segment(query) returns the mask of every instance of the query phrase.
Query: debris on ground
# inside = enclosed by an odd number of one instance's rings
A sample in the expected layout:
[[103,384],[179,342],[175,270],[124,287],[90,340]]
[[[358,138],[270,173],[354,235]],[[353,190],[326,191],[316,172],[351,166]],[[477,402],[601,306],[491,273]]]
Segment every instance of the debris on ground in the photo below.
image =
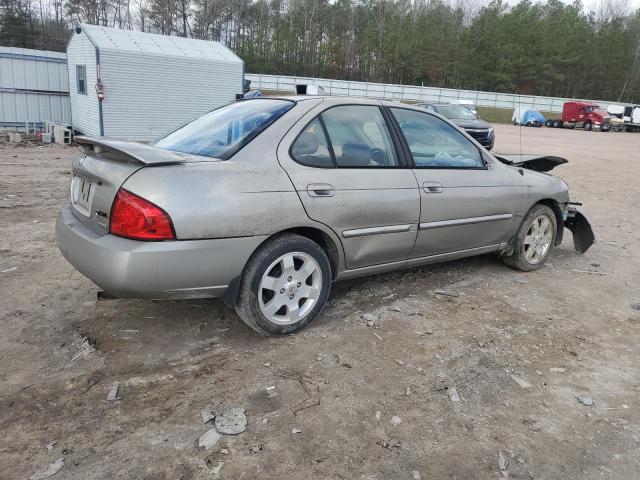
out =
[[292,434],[295,434],[302,433],[302,430],[301,429],[293,428],[292,430]]
[[263,445],[255,445],[251,447],[250,452],[256,454],[262,452],[263,448]]
[[48,451],[54,450],[53,449],[57,443],[58,442],[54,441],[50,443],[46,446],[46,447]]
[[216,465],[209,470],[212,475],[218,475],[222,469],[224,465],[224,462],[220,461]]
[[384,448],[388,449],[389,448],[399,448],[401,444],[398,440],[380,440],[376,442],[376,443]]
[[588,396],[576,396],[577,400],[582,404],[586,406],[592,406],[594,402],[592,398]]
[[265,367],[270,367],[271,365],[271,363],[269,362],[267,362],[263,364]]
[[413,480],[421,480],[421,476],[419,472],[414,470],[413,472],[412,470],[412,476]]
[[47,478],[52,476],[59,472],[64,466],[65,462],[64,457],[61,457],[44,469],[38,471],[33,474],[30,478],[30,480],[39,480]]
[[579,273],[587,274],[604,276],[609,274],[602,272],[601,272],[589,270],[583,270],[573,269],[572,272]]
[[504,472],[506,471],[509,463],[508,459],[506,458],[502,452],[503,451],[498,450],[498,464],[501,471]]
[[419,336],[427,336],[432,334],[433,332],[429,330],[424,330],[426,331],[414,331],[413,333]]
[[367,326],[373,326],[379,319],[379,317],[373,314],[369,313],[365,313],[361,316],[363,320],[365,320]]
[[205,409],[200,412],[201,418],[203,423],[206,424],[214,420],[215,416],[214,411],[209,409]]
[[114,382],[110,387],[108,391],[107,397],[107,401],[115,401],[120,399],[120,397],[118,397],[119,384],[118,382]]
[[78,343],[80,343],[80,349],[78,353],[71,359],[72,362],[91,353],[95,351],[95,348],[91,345],[90,340],[86,337],[82,337]]
[[448,394],[450,401],[455,402],[459,402],[460,400],[457,390],[455,387],[452,387],[448,389]]
[[240,434],[246,430],[247,420],[245,413],[244,408],[240,407],[223,407],[215,410],[215,419],[214,424],[216,428],[221,434],[232,435]]
[[406,364],[403,360],[399,359],[396,359],[395,361],[398,365],[402,366]]
[[12,267],[2,270],[0,273],[9,273],[14,271],[17,270],[17,267],[13,266],[15,267]]
[[631,308],[635,310],[640,310],[640,303],[633,303],[635,304],[631,304]]
[[202,448],[203,447],[208,450],[215,446],[222,437],[218,431],[214,428],[211,428],[200,437],[198,442],[198,446]]
[[436,295],[446,296],[453,297],[458,297],[461,295],[458,293],[450,290],[442,289],[438,289],[440,290],[435,290],[433,293]]
[[564,373],[566,372],[566,368],[560,367],[552,367],[548,370],[553,373]]
[[383,341],[383,339],[380,335],[375,332],[373,332],[373,334],[379,341]]
[[526,389],[533,387],[530,383],[523,379],[513,374],[509,375],[521,388]]
[[379,410],[375,412],[375,417],[376,421],[380,421],[381,417],[382,414],[380,410]]
[[396,415],[394,415],[391,419],[390,423],[394,426],[397,426],[401,424],[402,422],[402,420],[400,416]]
[[411,394],[411,388],[409,387],[407,387],[405,393],[406,396],[410,396]]

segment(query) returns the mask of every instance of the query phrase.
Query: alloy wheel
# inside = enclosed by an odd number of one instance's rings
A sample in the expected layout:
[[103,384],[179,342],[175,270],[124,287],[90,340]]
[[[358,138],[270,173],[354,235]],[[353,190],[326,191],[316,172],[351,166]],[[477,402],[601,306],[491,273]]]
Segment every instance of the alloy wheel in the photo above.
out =
[[258,292],[259,307],[262,313],[269,321],[279,325],[287,325],[295,323],[303,319],[313,308],[320,296],[322,285],[322,273],[320,267],[314,258],[303,252],[293,252],[282,255],[269,265],[261,279]]
[[543,261],[551,245],[553,238],[553,225],[549,218],[545,215],[540,215],[533,220],[524,239],[524,252],[527,262],[531,264],[537,264]]

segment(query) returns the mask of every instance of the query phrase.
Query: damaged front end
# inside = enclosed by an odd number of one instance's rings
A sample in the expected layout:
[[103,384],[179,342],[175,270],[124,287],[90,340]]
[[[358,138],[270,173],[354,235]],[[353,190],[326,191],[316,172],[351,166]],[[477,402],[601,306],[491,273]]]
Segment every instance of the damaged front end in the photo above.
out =
[[[572,232],[575,249],[581,253],[585,253],[593,244],[595,240],[595,236],[591,224],[582,208],[582,204],[577,202],[569,202],[566,207],[556,212],[558,224],[562,218],[564,226]],[[561,157],[546,155],[535,155],[515,154],[513,155],[494,155],[497,160],[507,165],[521,169],[519,173],[523,174],[523,169],[546,173],[558,166],[569,162]],[[562,229],[559,229],[555,244],[560,244],[563,238]]]
[[574,245],[575,249],[580,253],[584,253],[593,245],[595,238],[591,224],[586,215],[581,207],[581,203],[573,202],[569,202],[566,217],[564,221],[564,226],[571,231],[573,235]]

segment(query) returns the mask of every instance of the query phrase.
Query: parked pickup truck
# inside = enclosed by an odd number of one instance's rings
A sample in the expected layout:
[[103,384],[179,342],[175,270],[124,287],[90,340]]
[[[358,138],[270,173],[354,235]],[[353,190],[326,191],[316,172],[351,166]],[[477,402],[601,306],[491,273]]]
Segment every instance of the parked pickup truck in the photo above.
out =
[[572,101],[563,103],[562,119],[547,119],[545,123],[546,127],[565,128],[583,128],[588,131],[593,130],[607,131],[611,129],[610,115],[596,104],[588,102],[576,102]]

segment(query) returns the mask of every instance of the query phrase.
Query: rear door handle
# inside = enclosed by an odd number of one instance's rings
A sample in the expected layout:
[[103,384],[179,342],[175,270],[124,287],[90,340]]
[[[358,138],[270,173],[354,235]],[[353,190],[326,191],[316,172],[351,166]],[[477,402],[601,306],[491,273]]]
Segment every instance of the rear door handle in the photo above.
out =
[[335,195],[335,190],[333,186],[329,184],[311,184],[307,186],[307,191],[310,197],[331,197]]
[[443,187],[441,183],[429,181],[430,182],[424,182],[423,185],[423,190],[427,193],[440,193],[443,191]]

